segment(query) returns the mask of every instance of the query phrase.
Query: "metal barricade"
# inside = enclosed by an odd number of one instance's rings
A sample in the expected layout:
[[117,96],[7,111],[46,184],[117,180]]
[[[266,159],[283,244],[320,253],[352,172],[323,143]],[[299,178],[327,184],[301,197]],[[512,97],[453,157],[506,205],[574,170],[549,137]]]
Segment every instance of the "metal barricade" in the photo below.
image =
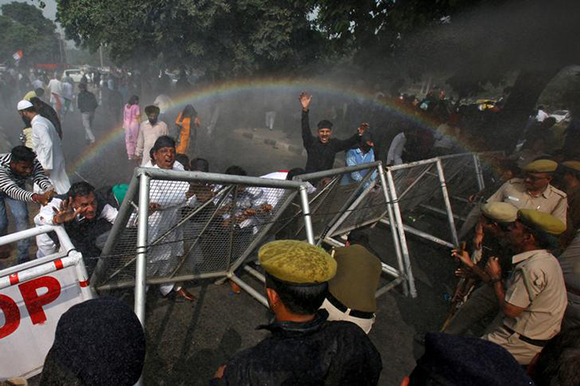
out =
[[298,195],[301,201],[301,212],[299,216],[303,219],[306,239],[314,244],[305,183],[300,182],[207,173],[166,170],[155,168],[137,168],[115,222],[92,277],[93,281],[99,290],[105,290],[135,286],[135,310],[140,320],[144,320],[144,304],[146,284],[168,284],[197,279],[212,278],[230,278],[267,307],[267,301],[264,296],[242,281],[237,274],[246,260],[257,247],[270,240],[276,226],[285,221],[282,216]]
[[[386,171],[389,191],[395,216],[398,231],[411,233],[447,247],[453,247],[458,245],[457,233],[451,203],[441,159],[434,158],[415,162],[388,167]],[[427,204],[433,205],[435,200],[441,200],[448,223],[451,242],[403,223],[403,217],[408,218],[411,212],[418,207]],[[382,222],[390,224],[392,220],[384,218]],[[408,254],[408,251],[402,250],[403,255]]]
[[93,298],[95,294],[90,286],[82,254],[76,251],[63,227],[45,225],[0,237],[0,246],[13,243],[20,240],[55,231],[62,249],[58,253],[0,270],[0,311],[3,321],[0,325],[0,359],[0,379],[19,377],[29,378],[41,372],[45,358],[53,343],[56,327],[61,315],[74,305]]
[[[340,168],[297,176],[295,180],[322,183],[315,193],[311,195],[310,202],[312,213],[314,233],[318,245],[323,242],[336,247],[345,246],[336,236],[347,234],[351,230],[378,223],[386,214],[393,215],[383,168],[381,161],[362,165]],[[392,279],[375,293],[377,297],[402,284],[404,295],[410,294],[415,298],[416,292],[408,254],[406,256],[400,253],[400,244],[407,241],[399,239],[406,236],[397,232],[393,221],[391,231],[397,257],[397,267],[393,267],[382,261],[382,271]],[[300,237],[299,231],[293,236]]]

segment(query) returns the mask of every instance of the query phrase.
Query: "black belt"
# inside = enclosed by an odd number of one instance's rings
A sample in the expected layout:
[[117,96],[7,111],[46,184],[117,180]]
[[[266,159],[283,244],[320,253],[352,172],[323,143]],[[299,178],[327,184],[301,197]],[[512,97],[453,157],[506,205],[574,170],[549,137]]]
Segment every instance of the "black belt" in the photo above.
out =
[[[329,292],[328,292],[326,296],[327,300],[335,307],[342,312],[348,312],[349,308],[342,303]],[[372,312],[369,312],[350,309],[350,312],[347,315],[363,319],[371,319],[376,315]]]
[[[522,335],[518,333],[519,337],[519,339],[527,343],[534,345],[534,346],[543,347],[550,341],[548,340],[542,340],[532,339]],[[517,333],[517,332],[508,327],[504,324],[503,327],[511,334]]]

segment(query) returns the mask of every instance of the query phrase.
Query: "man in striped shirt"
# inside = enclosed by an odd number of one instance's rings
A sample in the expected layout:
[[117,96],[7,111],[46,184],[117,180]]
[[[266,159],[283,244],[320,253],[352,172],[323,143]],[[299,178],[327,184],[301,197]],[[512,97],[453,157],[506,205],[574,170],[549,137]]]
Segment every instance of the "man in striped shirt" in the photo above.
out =
[[[35,202],[41,205],[46,205],[54,194],[53,188],[41,165],[37,159],[34,152],[24,146],[15,146],[9,154],[0,154],[0,236],[6,235],[8,228],[8,217],[6,209],[6,203],[10,208],[11,212],[16,222],[16,230],[19,231],[29,228],[28,217],[27,202]],[[23,263],[29,259],[28,250],[30,243],[29,239],[24,239],[18,242],[18,263]],[[30,179],[46,192],[42,194],[31,193],[25,189],[25,182]]]

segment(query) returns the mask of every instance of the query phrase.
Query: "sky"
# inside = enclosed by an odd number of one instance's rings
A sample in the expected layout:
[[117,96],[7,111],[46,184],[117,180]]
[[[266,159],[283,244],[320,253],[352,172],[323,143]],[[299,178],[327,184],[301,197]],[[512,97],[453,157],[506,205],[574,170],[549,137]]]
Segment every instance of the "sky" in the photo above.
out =
[[[55,20],[56,16],[56,0],[44,0],[46,6],[43,11],[44,16],[52,20]],[[36,1],[28,0],[0,0],[0,5],[6,4],[9,3],[16,1],[18,2],[22,2],[38,6],[39,2],[35,0]]]

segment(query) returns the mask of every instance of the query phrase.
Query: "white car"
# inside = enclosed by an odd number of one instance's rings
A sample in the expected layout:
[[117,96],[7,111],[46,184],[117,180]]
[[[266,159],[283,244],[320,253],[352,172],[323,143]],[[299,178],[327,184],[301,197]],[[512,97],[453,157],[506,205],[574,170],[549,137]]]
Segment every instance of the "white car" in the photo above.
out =
[[70,77],[75,83],[79,83],[81,80],[83,76],[84,72],[80,69],[68,69],[63,72],[63,77]]
[[559,123],[563,121],[569,121],[571,117],[570,111],[566,110],[557,110],[550,114],[550,117],[552,117],[556,119],[557,123]]

